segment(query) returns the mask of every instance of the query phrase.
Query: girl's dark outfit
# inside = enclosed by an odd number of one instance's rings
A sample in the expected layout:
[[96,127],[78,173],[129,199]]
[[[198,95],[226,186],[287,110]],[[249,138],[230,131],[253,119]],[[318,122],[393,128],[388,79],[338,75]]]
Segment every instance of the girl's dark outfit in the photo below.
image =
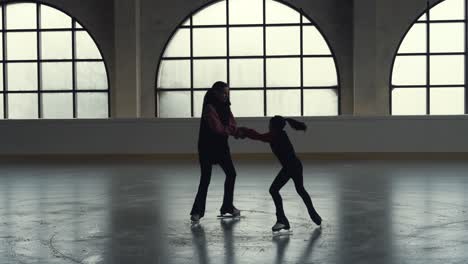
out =
[[269,191],[274,201],[276,211],[277,221],[285,225],[289,228],[289,222],[285,215],[282,200],[279,191],[291,178],[294,182],[296,190],[303,200],[308,210],[309,215],[315,223],[320,224],[321,220],[313,205],[310,197],[303,185],[303,169],[301,161],[297,157],[294,149],[285,131],[283,130],[276,132],[269,132],[264,134],[260,134],[252,129],[245,129],[244,132],[247,137],[255,140],[259,140],[269,143],[273,153],[278,159],[282,166],[282,168],[271,185]]
[[206,199],[212,171],[212,165],[219,164],[225,173],[226,177],[224,188],[224,197],[221,209],[221,214],[232,213],[234,208],[233,203],[233,197],[236,173],[231,157],[228,141],[229,135],[234,135],[237,130],[235,121],[229,106],[229,102],[225,103],[220,103],[213,99],[210,100],[210,93],[208,91],[204,102],[199,134],[198,147],[199,159],[201,170],[201,178],[197,194],[190,215],[198,214],[202,218],[205,212]]

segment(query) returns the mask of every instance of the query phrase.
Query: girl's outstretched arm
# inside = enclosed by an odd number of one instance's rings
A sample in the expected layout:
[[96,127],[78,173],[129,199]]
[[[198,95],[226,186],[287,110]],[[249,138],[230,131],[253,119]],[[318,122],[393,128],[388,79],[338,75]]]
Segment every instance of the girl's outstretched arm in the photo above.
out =
[[256,131],[252,129],[246,128],[242,128],[244,135],[249,138],[255,140],[257,140],[265,142],[272,142],[273,138],[271,133],[270,132],[262,134],[261,134]]

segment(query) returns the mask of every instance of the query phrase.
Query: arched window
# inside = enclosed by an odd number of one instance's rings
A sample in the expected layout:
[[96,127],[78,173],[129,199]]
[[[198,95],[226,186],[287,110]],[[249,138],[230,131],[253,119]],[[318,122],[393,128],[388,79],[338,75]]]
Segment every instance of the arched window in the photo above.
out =
[[423,15],[419,17],[406,34],[395,57],[391,81],[391,114],[396,115],[459,115],[467,113],[466,104],[466,90],[467,80],[466,67],[467,51],[466,42],[467,38],[466,9],[466,0],[445,0],[429,9],[429,5]]
[[215,2],[192,14],[177,29],[168,43],[160,61],[157,78],[156,91],[157,117],[200,117],[204,92],[216,81],[220,80],[229,83],[232,109],[236,116],[271,116],[277,114],[295,116],[337,115],[339,111],[339,85],[334,57],[326,41],[315,24],[300,12],[281,2],[269,0],[228,0]]
[[93,39],[83,27],[72,17],[50,6],[38,3],[20,2],[2,3],[0,14],[0,117],[12,119],[59,118],[105,118],[109,116],[109,90],[107,72],[101,53]]

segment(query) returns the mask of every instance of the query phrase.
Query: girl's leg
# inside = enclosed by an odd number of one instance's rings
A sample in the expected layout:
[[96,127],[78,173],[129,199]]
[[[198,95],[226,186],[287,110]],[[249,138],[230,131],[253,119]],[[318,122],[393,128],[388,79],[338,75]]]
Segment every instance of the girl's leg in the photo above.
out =
[[221,207],[221,215],[225,212],[227,212],[231,213],[234,207],[233,202],[234,191],[236,176],[236,171],[235,169],[230,154],[229,156],[222,160],[219,164],[223,170],[226,176],[224,187],[224,194],[223,203]]
[[310,196],[306,190],[305,190],[303,182],[303,170],[302,165],[298,164],[292,172],[291,175],[294,182],[295,186],[297,192],[303,200],[308,210],[308,212],[311,218],[317,225],[321,225],[321,218],[317,212],[316,211],[311,200]]
[[280,195],[279,190],[288,182],[289,178],[288,174],[284,168],[282,168],[274,180],[270,187],[269,191],[273,199],[276,209],[276,211],[277,221],[286,225],[289,226],[289,223],[285,215],[283,207],[282,199]]
[[210,183],[212,168],[212,164],[208,161],[202,158],[200,158],[201,177],[197,194],[190,214],[192,215],[197,214],[201,216],[199,217],[203,217],[205,212],[206,200],[208,188]]

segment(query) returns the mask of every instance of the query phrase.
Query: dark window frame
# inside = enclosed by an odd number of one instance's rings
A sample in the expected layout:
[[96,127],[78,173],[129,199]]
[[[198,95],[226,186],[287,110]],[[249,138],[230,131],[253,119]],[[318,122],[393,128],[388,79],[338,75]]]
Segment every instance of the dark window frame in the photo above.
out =
[[[424,11],[418,15],[416,19],[410,25],[407,29],[394,53],[389,80],[389,112],[392,116],[393,108],[392,110],[393,98],[392,93],[394,88],[403,88],[407,89],[416,88],[426,88],[426,115],[431,115],[430,110],[430,101],[431,97],[430,94],[431,88],[464,88],[465,97],[464,98],[464,114],[468,114],[468,49],[468,0],[465,0],[464,14],[465,18],[461,20],[460,19],[448,20],[430,20],[430,10],[446,0],[442,0],[431,6],[428,1]],[[464,55],[464,84],[431,85],[430,80],[430,58],[434,56],[459,56]],[[440,23],[444,24],[457,23],[464,23],[464,52],[430,52],[430,30],[431,24],[440,24]],[[392,82],[395,63],[397,57],[402,57],[405,56],[425,56],[426,62],[426,85],[394,85]],[[426,52],[418,53],[398,53],[399,50],[404,40],[409,32],[415,24],[426,24]],[[418,20],[422,15],[426,15],[425,20]]]
[[[220,25],[193,25],[193,16],[200,11],[213,4],[224,1],[223,0],[211,1],[192,12],[182,20],[166,42],[161,54],[158,62],[155,83],[155,116],[158,118],[159,92],[166,92],[185,91],[190,92],[191,112],[191,118],[195,117],[194,112],[194,91],[205,91],[210,88],[194,88],[194,83],[193,64],[194,60],[199,60],[218,59],[226,61],[227,69],[227,83],[230,83],[230,59],[263,59],[263,87],[247,88],[230,86],[230,91],[263,91],[263,116],[267,116],[267,91],[274,90],[300,90],[301,102],[300,111],[300,115],[304,117],[304,90],[321,90],[325,89],[332,90],[336,90],[338,98],[338,105],[337,114],[341,115],[341,80],[336,58],[335,53],[332,47],[320,28],[302,9],[299,9],[284,1],[276,0],[275,1],[287,6],[297,12],[300,19],[300,23],[278,23],[266,24],[266,0],[263,0],[263,24],[229,24],[229,0],[224,0],[226,3],[226,24]],[[300,58],[300,86],[296,87],[277,87],[267,86],[266,60],[270,58]],[[289,27],[295,26],[300,28],[300,54],[296,55],[266,55],[266,28],[271,27]],[[251,56],[229,56],[230,44],[229,28],[247,28],[250,27],[263,28],[263,55]],[[193,28],[225,28],[227,32],[226,35],[226,41],[227,45],[226,56],[193,56]],[[333,58],[335,69],[337,76],[337,85],[331,86],[304,86],[304,58]],[[169,61],[171,60],[190,61],[190,88],[159,88],[158,84],[159,70],[163,61]],[[304,26],[314,26],[319,32],[329,47],[331,55],[304,55],[303,38],[303,32]],[[190,32],[190,57],[164,57],[164,52],[168,47],[173,36],[177,33],[179,29],[188,29]],[[302,21],[305,16],[311,23]],[[183,24],[188,21],[188,25]]]
[[[59,93],[72,95],[73,119],[78,118],[77,103],[78,94],[92,93],[103,94],[107,94],[107,118],[111,118],[111,93],[108,66],[104,59],[102,50],[95,38],[85,27],[77,28],[77,25],[84,25],[80,21],[70,14],[59,7],[40,1],[29,1],[20,0],[16,1],[4,1],[0,4],[2,12],[2,27],[0,31],[2,35],[2,59],[0,63],[3,67],[3,89],[0,93],[3,97],[3,119],[9,119],[8,104],[8,94],[32,94],[37,95],[38,105],[38,114],[36,118],[43,119],[43,115],[42,94],[50,94]],[[42,90],[42,75],[41,68],[43,63],[50,63],[53,62],[68,62],[72,63],[72,90]],[[72,55],[71,59],[42,59],[41,48],[41,32],[70,32],[72,36]],[[7,55],[7,33],[11,32],[31,32],[36,33],[37,58],[32,60],[8,60]],[[8,86],[7,69],[8,65],[15,63],[37,63],[37,90],[21,90],[9,91]],[[106,79],[107,89],[92,90],[78,89],[77,84],[77,78],[76,65],[80,62],[103,62],[106,73]],[[7,10],[7,6],[14,4],[36,4],[36,29],[6,29]],[[61,12],[70,17],[71,21],[70,28],[62,28],[42,29],[40,24],[41,16],[41,6],[47,6]],[[76,59],[76,32],[87,32],[95,44],[101,55],[101,59]]]

